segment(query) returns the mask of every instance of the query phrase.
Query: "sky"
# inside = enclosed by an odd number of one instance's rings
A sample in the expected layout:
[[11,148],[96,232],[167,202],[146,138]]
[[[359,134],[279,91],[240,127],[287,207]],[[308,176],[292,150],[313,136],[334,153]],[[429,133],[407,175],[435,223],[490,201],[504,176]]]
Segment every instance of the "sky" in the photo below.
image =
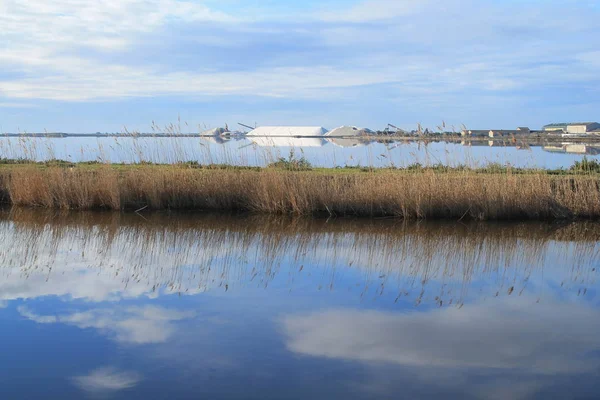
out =
[[410,130],[419,124],[433,128],[445,123],[447,127],[479,129],[526,127],[537,128],[551,122],[600,119],[600,0],[273,0],[108,0],[97,2],[82,0],[0,0],[0,132],[38,132],[42,131],[87,132],[150,131],[153,122],[159,126],[181,122],[183,130],[192,132],[226,124],[323,126],[329,129],[346,124],[381,129],[390,123]]

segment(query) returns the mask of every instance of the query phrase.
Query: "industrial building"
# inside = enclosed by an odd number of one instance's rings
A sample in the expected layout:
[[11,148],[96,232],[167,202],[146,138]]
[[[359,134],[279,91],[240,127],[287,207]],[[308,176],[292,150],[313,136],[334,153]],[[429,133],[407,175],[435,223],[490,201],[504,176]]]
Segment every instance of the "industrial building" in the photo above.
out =
[[490,130],[462,130],[461,133],[462,136],[475,137],[489,137]]
[[520,127],[515,130],[490,130],[489,133],[489,137],[493,138],[500,137],[505,137],[521,135],[526,134],[530,134],[531,130],[527,127]]
[[553,123],[544,126],[543,129],[544,132],[566,132],[566,131],[568,124],[566,123]]
[[572,123],[567,126],[567,133],[576,134],[581,134],[590,133],[596,130],[600,129],[600,124],[595,122],[588,122],[586,123]]
[[560,133],[577,134],[585,134],[600,130],[600,123],[594,122],[575,122],[571,123],[556,123],[547,125],[542,128],[546,132]]

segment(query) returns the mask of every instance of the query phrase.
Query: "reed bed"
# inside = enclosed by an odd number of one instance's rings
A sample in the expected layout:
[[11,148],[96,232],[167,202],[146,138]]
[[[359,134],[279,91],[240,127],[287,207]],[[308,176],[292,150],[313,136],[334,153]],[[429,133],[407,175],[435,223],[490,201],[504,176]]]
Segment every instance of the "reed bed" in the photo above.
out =
[[276,168],[249,169],[237,168],[210,169],[190,168],[184,165],[119,167],[108,164],[92,168],[51,166],[42,168],[35,165],[6,166],[0,172],[0,192],[5,202],[13,205],[63,209],[88,210],[98,209],[117,210],[156,210],[160,209],[238,211],[278,214],[378,217],[387,216],[409,219],[458,219],[493,220],[526,219],[546,220],[559,219],[595,219],[600,217],[600,177],[594,174],[555,176],[541,172],[522,174],[504,173],[476,173],[472,171],[437,171],[375,170],[368,172],[327,170],[311,171],[293,171]]

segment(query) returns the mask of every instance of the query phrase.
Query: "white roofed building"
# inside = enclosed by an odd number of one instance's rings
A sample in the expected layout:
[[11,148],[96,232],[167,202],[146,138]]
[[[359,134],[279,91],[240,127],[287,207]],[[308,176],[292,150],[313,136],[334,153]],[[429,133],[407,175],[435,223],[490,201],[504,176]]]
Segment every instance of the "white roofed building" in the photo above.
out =
[[584,134],[593,132],[596,130],[600,129],[600,124],[596,122],[573,122],[569,123],[563,123],[551,124],[544,126],[544,131],[553,132],[560,132],[570,134]]
[[595,122],[583,122],[581,123],[569,123],[567,126],[567,133],[572,134],[582,134],[589,133],[595,130],[600,129],[600,124]]

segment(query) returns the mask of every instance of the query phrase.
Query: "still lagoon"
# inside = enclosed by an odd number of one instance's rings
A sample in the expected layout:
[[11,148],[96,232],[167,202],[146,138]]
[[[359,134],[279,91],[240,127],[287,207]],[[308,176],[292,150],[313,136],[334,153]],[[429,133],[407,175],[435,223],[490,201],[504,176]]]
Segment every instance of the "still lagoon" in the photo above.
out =
[[464,399],[595,398],[600,390],[600,240],[600,226],[595,223],[405,223],[397,220],[293,219],[249,215],[74,213],[13,209],[0,213],[0,397],[8,399],[150,398],[155,399],[296,399],[449,398]]
[[404,167],[416,163],[424,165],[441,164],[451,166],[465,165],[477,168],[492,163],[530,168],[568,168],[585,157],[600,160],[600,144],[560,142],[544,145],[528,145],[510,142],[467,141],[455,143],[416,141],[370,141],[354,138],[283,138],[261,137],[229,139],[217,137],[138,137],[77,137],[55,138],[5,137],[0,139],[0,158],[16,159],[23,158],[39,161],[58,159],[74,162],[83,161],[96,161],[118,163],[134,163],[143,161],[165,163],[196,161],[202,164],[225,164],[247,166],[265,166],[281,157],[288,158],[292,152],[295,158],[305,157],[314,167],[340,167],[351,166],[374,167]]

